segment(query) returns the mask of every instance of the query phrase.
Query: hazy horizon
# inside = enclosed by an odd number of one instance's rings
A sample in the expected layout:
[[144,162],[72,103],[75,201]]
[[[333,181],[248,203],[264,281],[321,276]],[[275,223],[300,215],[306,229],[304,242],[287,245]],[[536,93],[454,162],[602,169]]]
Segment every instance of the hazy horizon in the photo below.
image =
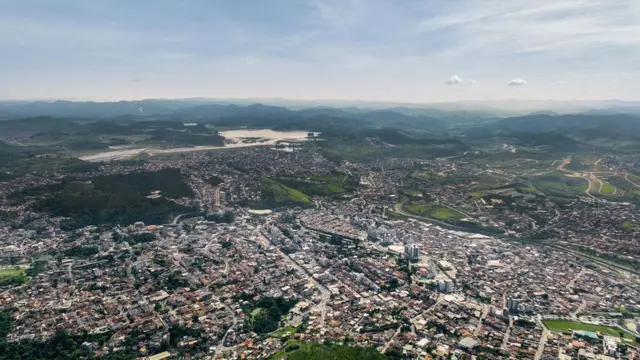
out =
[[640,79],[640,39],[633,35],[640,32],[640,3],[627,0],[514,1],[502,2],[476,0],[444,1],[329,0],[229,1],[212,2],[197,0],[178,2],[162,0],[150,3],[141,1],[9,0],[0,16],[0,44],[7,55],[0,59],[0,99],[27,100],[119,101],[123,100],[205,98],[230,99],[279,99],[306,101],[354,101],[428,104],[457,102],[538,100],[543,101],[640,101],[635,88]]

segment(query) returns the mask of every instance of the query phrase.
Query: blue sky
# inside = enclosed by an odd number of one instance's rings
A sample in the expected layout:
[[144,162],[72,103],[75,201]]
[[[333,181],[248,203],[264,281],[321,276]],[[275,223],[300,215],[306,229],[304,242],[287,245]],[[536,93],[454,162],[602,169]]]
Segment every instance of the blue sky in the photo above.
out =
[[196,97],[391,100],[413,102],[512,99],[611,99],[640,100],[640,2],[629,0],[309,0],[0,0],[0,99],[64,98],[105,100]]

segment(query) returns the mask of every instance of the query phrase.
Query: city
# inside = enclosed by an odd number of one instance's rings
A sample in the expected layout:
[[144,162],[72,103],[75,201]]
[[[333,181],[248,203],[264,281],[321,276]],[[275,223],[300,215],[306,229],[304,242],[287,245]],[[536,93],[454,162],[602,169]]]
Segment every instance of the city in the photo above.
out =
[[[192,209],[165,224],[146,224],[140,221],[111,227],[89,225],[69,232],[59,229],[64,219],[31,212],[28,206],[3,206],[3,210],[17,213],[20,217],[7,222],[1,233],[6,245],[2,258],[31,273],[29,282],[3,286],[0,307],[15,309],[13,326],[6,341],[46,341],[61,329],[69,329],[71,334],[107,334],[106,341],[84,341],[82,348],[97,355],[123,351],[140,356],[176,351],[206,358],[277,358],[302,342],[331,342],[377,348],[380,352],[410,358],[476,355],[498,358],[516,353],[519,358],[572,357],[608,359],[630,354],[638,345],[637,318],[640,294],[637,275],[605,261],[591,261],[589,254],[567,251],[564,247],[524,240],[530,229],[524,226],[513,238],[465,231],[409,217],[399,218],[392,210],[408,172],[446,174],[454,166],[457,174],[474,173],[473,165],[445,159],[425,161],[380,160],[371,164],[344,164],[336,166],[312,150],[302,149],[293,152],[257,147],[251,149],[199,152],[132,166],[106,162],[85,177],[125,175],[141,171],[153,173],[177,168],[195,194],[193,199],[174,199]],[[260,179],[265,176],[317,178],[338,172],[346,184],[352,177],[357,185],[353,194],[339,197],[315,197],[311,205],[276,212],[255,210],[243,205],[264,195]],[[580,229],[570,225],[572,213],[563,208],[563,214],[547,226],[559,232],[574,232],[584,246],[590,238],[595,249],[616,252],[621,250],[606,237],[588,237],[588,223],[580,222]],[[468,200],[446,187],[429,192],[441,204],[448,204],[487,224],[501,224],[500,216],[465,204]],[[4,196],[20,190],[50,184],[56,180],[27,177],[3,183]],[[274,299],[289,302],[284,312],[262,325],[260,302]],[[622,211],[628,207],[605,203],[591,211]],[[583,211],[590,200],[584,199],[572,204],[581,216],[597,216]],[[537,213],[553,217],[557,210],[548,202]],[[519,228],[498,225],[507,235]],[[526,219],[513,216],[513,221],[524,225]],[[639,260],[631,251],[624,251],[633,261]],[[371,171],[384,166],[384,173]],[[219,181],[208,181],[214,174]]]

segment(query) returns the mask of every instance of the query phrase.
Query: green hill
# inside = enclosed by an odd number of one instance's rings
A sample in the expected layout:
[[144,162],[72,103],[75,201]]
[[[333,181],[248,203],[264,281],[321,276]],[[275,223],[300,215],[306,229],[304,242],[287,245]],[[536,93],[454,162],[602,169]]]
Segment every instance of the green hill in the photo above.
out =
[[[178,169],[164,169],[159,171],[132,173],[124,175],[114,175],[95,177],[88,181],[66,181],[61,183],[28,189],[11,194],[9,198],[19,202],[30,196],[40,198],[34,205],[34,210],[71,218],[64,223],[64,227],[69,229],[83,227],[89,225],[118,224],[127,225],[139,221],[152,224],[161,224],[168,221],[174,215],[191,211],[190,208],[177,204],[167,198],[189,197],[194,196],[191,188],[185,183]],[[150,191],[159,190],[161,196],[157,198],[148,198]]]
[[261,200],[260,204],[255,204],[259,206],[257,207],[270,208],[292,206],[305,206],[311,204],[311,198],[307,195],[295,189],[273,180],[267,178],[263,178],[260,186],[261,194]]

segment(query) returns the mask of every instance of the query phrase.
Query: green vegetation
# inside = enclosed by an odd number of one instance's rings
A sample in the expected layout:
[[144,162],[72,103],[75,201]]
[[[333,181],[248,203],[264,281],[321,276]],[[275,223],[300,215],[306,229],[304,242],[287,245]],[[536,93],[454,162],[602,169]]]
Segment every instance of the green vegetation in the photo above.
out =
[[640,314],[640,309],[630,309],[624,306],[617,306],[616,308],[615,306],[615,311],[618,312],[626,314]]
[[0,286],[15,285],[20,285],[25,283],[28,281],[28,277],[26,275],[24,270],[20,268],[16,267],[17,268],[5,269],[0,270]]
[[553,173],[551,174],[532,178],[533,186],[538,190],[550,196],[565,197],[575,197],[584,195],[588,185],[587,180],[580,178],[572,178],[560,173]]
[[626,221],[622,223],[622,228],[626,231],[633,231],[635,228],[634,222]]
[[489,195],[489,193],[484,191],[474,191],[476,192],[472,192],[468,195],[474,198],[482,198],[488,195]]
[[[583,323],[574,321],[564,320],[544,320],[543,322],[548,329],[552,331],[563,332],[568,332],[572,330],[582,330],[586,331],[599,332],[603,334],[612,336],[619,337],[621,332],[619,329],[610,327],[592,324]],[[634,338],[630,335],[627,335],[627,338],[632,339]],[[636,342],[634,340],[635,345],[640,345]]]
[[350,123],[343,123],[333,126],[329,129],[317,130],[323,133],[323,141],[314,144],[318,151],[330,160],[339,163],[343,161],[364,161],[387,157],[404,158],[408,157],[417,158],[430,158],[457,155],[469,149],[467,145],[456,139],[436,135],[432,132],[424,130],[431,125],[426,122],[416,123],[409,127],[403,124],[402,129],[389,127],[389,123],[385,124],[383,128],[370,128],[364,124]]
[[176,271],[171,271],[168,276],[161,281],[157,281],[153,284],[156,290],[160,290],[164,289],[168,291],[173,291],[182,288],[189,288],[190,284],[187,279],[182,276],[181,274]]
[[421,191],[413,189],[402,189],[401,192],[406,195],[410,197],[417,198],[421,198],[423,197],[423,193]]
[[[61,227],[68,229],[80,228],[88,225],[117,224],[125,225],[140,221],[150,224],[162,224],[175,214],[189,212],[190,208],[178,204],[165,198],[188,197],[193,196],[193,192],[188,185],[184,182],[178,169],[165,169],[153,172],[141,172],[122,175],[114,175],[95,177],[88,181],[81,181],[65,180],[61,183],[28,189],[11,194],[9,198],[19,202],[30,196],[45,197],[35,204],[35,210],[49,213],[56,216],[62,216],[71,218],[61,223]],[[159,189],[161,197],[155,198],[146,198],[150,193]]]
[[292,206],[305,206],[311,204],[311,198],[307,195],[295,189],[273,180],[267,178],[263,178],[261,184],[261,202],[257,204],[250,204],[250,206],[258,208],[272,208]]
[[297,178],[293,179],[289,178],[279,178],[276,180],[280,183],[297,190],[304,194],[311,196],[327,196],[340,195],[349,192],[353,192],[356,188],[358,184],[355,178],[340,172],[333,172],[323,175],[314,175],[304,178]]
[[6,342],[6,338],[9,333],[11,332],[13,323],[13,318],[11,313],[5,311],[1,311],[3,312],[0,312],[0,346]]
[[454,221],[463,219],[466,216],[452,209],[431,204],[409,204],[403,206],[403,210],[407,211],[408,213],[420,216],[428,217],[439,220],[446,221],[450,220],[454,220]]
[[75,257],[84,258],[89,257],[98,253],[99,253],[99,251],[98,247],[94,246],[77,246],[68,249],[64,251],[64,255],[67,257]]
[[601,194],[606,195],[612,195],[615,193],[616,189],[615,187],[608,183],[604,182],[603,181],[603,185],[600,191]]
[[246,330],[255,332],[259,334],[266,334],[271,333],[277,330],[282,316],[287,314],[296,304],[298,300],[289,300],[282,298],[263,297],[255,302],[251,301],[248,306],[243,306],[243,310],[247,315],[248,320],[244,324]]
[[184,337],[198,339],[203,335],[203,331],[200,329],[191,328],[180,325],[174,325],[169,329],[170,335],[170,346],[177,346]]
[[297,329],[296,327],[288,326],[289,327],[284,327],[277,330],[269,334],[270,337],[280,338],[286,335],[291,335],[295,334]]
[[91,121],[76,119],[38,117],[0,122],[0,132],[6,136],[18,138],[23,145],[27,145],[41,152],[56,152],[105,150],[112,146],[143,146],[147,145],[174,146],[223,145],[225,140],[216,131],[205,126],[185,126],[181,121],[163,120],[135,121],[141,119],[127,119]]
[[443,175],[441,175],[435,172],[431,171],[424,171],[426,172],[421,172],[414,174],[415,177],[419,179],[427,181],[431,181],[439,179],[443,177]]
[[229,224],[234,222],[235,220],[235,216],[233,212],[229,211],[226,211],[222,213],[217,213],[207,214],[205,217],[206,220],[211,221],[218,223],[225,223]]
[[217,186],[223,183],[224,181],[224,179],[219,176],[215,175],[213,175],[204,180],[206,181],[205,182],[213,186]]
[[384,360],[389,358],[373,348],[367,348],[355,346],[312,343],[299,343],[292,341],[285,347],[284,351],[275,354],[269,359],[276,360],[286,358],[288,360],[359,360],[363,359],[372,360]]
[[80,359],[123,360],[132,360],[137,358],[137,354],[128,350],[124,350],[119,352],[100,356],[89,353],[81,348],[81,344],[85,342],[97,342],[101,347],[109,340],[114,333],[108,332],[100,334],[89,334],[71,335],[65,330],[60,330],[56,332],[52,338],[44,342],[40,342],[31,340],[25,340],[18,342],[7,342],[6,337],[10,333],[13,326],[13,317],[11,313],[7,312],[0,312],[0,352],[2,359],[13,360],[31,359],[44,360],[67,360]]
[[640,176],[631,174],[628,175],[629,180],[630,180],[634,183],[640,185]]
[[28,276],[33,277],[43,272],[46,268],[46,263],[43,261],[33,261],[30,265],[30,267],[25,270],[25,274]]
[[4,169],[12,174],[21,175],[31,173],[43,174],[54,173],[83,173],[90,172],[97,169],[98,165],[75,158],[62,156],[49,156],[45,157],[29,157],[23,158],[12,163],[5,167],[0,164],[0,169],[4,168]]

